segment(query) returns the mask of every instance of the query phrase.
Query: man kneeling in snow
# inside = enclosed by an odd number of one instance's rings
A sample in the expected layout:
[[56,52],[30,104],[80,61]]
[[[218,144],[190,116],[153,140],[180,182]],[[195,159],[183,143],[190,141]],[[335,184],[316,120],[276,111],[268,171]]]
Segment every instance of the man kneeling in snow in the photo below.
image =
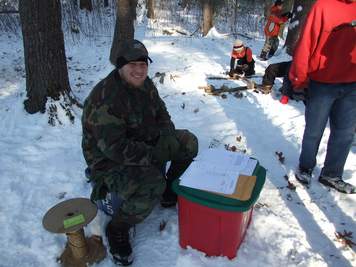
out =
[[[90,180],[94,186],[91,197],[92,201],[105,198],[107,193],[116,194],[123,200],[118,210],[113,214],[112,219],[106,227],[106,233],[111,253],[116,264],[129,265],[133,262],[132,249],[130,244],[129,229],[134,225],[143,221],[151,212],[157,202],[161,197],[161,206],[166,207],[176,206],[177,197],[171,188],[172,182],[184,172],[198,152],[198,141],[195,135],[187,130],[176,130],[164,103],[151,79],[147,78],[148,68],[148,61],[152,62],[144,45],[136,40],[123,42],[119,50],[114,70],[104,79],[95,86],[85,102],[82,119],[83,129],[82,147],[84,156],[90,170]],[[172,161],[166,174],[165,167],[167,161]]]

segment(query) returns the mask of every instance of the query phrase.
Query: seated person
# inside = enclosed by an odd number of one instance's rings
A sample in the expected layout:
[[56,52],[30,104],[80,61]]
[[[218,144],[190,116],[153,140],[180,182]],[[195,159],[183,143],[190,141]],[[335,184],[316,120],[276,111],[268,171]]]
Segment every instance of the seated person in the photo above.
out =
[[[184,172],[198,152],[198,141],[195,135],[187,130],[176,130],[164,103],[151,79],[147,77],[149,56],[147,50],[143,44],[136,40],[129,40],[122,43],[118,52],[115,68],[109,75],[96,85],[85,101],[83,110],[82,123],[83,132],[82,143],[83,154],[90,171],[90,182],[94,185],[91,197],[93,201],[103,199],[109,194],[117,194],[122,201],[118,209],[106,227],[106,233],[111,254],[115,263],[123,265],[130,265],[133,261],[129,230],[132,226],[143,221],[151,212],[160,198],[162,207],[176,206],[177,197],[171,188],[172,182]],[[167,172],[164,167],[168,161],[172,161]]]
[[230,69],[229,76],[233,78],[234,74],[247,76],[247,77],[252,75],[255,74],[255,62],[252,56],[252,51],[249,47],[245,47],[242,41],[240,40],[236,40],[233,47],[232,54],[231,52]]

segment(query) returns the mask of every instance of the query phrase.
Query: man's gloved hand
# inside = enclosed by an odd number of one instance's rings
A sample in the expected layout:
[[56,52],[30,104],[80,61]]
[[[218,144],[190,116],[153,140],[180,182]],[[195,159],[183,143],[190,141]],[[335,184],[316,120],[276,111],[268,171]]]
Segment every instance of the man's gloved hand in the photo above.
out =
[[284,84],[280,89],[281,93],[286,96],[287,96],[291,99],[298,101],[305,101],[306,97],[306,93],[305,90],[297,91],[293,90],[290,83],[288,84]]
[[303,101],[303,103],[306,99],[306,93],[305,91],[301,91],[295,92],[294,90],[294,92],[290,98],[297,101]]
[[178,141],[174,135],[161,135],[153,149],[152,154],[153,160],[159,163],[164,163],[173,159],[178,152],[180,147],[180,145]]

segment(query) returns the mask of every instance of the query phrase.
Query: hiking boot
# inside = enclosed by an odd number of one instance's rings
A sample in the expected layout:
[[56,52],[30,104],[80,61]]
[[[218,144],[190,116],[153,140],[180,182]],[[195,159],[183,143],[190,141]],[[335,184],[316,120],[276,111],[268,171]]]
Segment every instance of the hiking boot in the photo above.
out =
[[129,233],[130,225],[126,223],[114,223],[110,221],[106,228],[106,234],[110,248],[110,252],[112,255],[114,263],[118,265],[125,266],[131,265],[133,262],[132,250],[129,238]]
[[270,94],[272,90],[272,85],[262,85],[260,89],[263,94]]
[[355,194],[356,192],[356,187],[351,184],[347,183],[348,182],[343,181],[341,177],[333,177],[323,176],[319,176],[319,182],[326,186],[331,187],[342,193],[349,194]]
[[300,167],[296,170],[295,175],[296,179],[301,183],[305,185],[309,185],[311,181],[312,173],[312,169],[305,169]]
[[167,185],[166,189],[162,195],[162,197],[160,203],[163,208],[166,208],[175,207],[177,202],[177,196],[175,192],[171,189],[172,183],[167,181]]
[[263,51],[262,51],[260,55],[260,60],[265,61],[269,58],[267,58],[267,53]]

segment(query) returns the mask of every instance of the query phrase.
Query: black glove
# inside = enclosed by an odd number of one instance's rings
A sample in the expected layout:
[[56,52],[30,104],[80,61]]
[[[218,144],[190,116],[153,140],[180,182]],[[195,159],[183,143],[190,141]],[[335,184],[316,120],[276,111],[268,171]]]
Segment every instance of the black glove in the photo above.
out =
[[303,101],[303,103],[306,99],[306,91],[304,90],[302,91],[294,92],[290,98],[296,101]]
[[173,159],[174,159],[175,155],[179,152],[180,145],[177,139],[174,135],[161,135],[158,140],[157,143],[154,147],[152,152],[152,156],[154,161],[160,164],[167,162]]
[[306,97],[305,89],[304,91],[294,91],[292,87],[288,85],[292,85],[289,83],[285,83],[280,89],[281,93],[286,96],[287,96],[291,99],[295,100],[296,101],[305,101]]

